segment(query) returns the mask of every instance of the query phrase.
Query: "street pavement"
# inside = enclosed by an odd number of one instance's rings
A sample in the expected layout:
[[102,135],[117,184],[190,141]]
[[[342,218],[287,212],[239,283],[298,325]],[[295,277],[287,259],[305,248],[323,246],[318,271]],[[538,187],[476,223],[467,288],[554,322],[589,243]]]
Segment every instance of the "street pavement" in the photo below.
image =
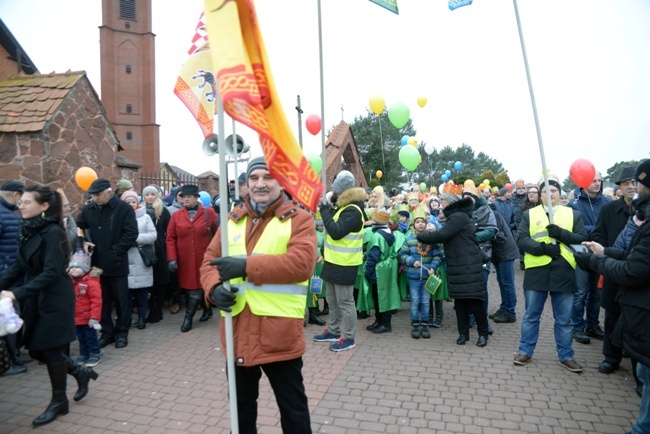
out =
[[[444,327],[431,330],[431,339],[411,339],[408,303],[393,317],[393,332],[376,336],[364,329],[373,319],[358,321],[356,349],[337,353],[330,351],[327,344],[313,342],[312,337],[324,328],[309,324],[305,330],[307,346],[303,370],[314,432],[347,434],[366,433],[401,433],[408,434],[453,433],[507,434],[514,433],[624,433],[630,430],[638,414],[640,400],[636,393],[629,359],[624,359],[619,370],[609,375],[600,374],[596,368],[602,360],[602,342],[594,339],[588,346],[574,342],[575,360],[585,368],[582,374],[571,373],[559,365],[555,350],[550,300],[545,307],[538,344],[531,363],[523,367],[513,365],[513,353],[517,351],[524,305],[521,283],[524,273],[516,269],[518,301],[516,323],[492,325],[494,332],[485,348],[476,347],[476,328],[472,329],[470,342],[463,346],[456,345],[457,332],[452,302],[444,302]],[[37,430],[49,433],[225,433],[231,429],[225,363],[218,337],[219,322],[216,317],[205,323],[197,322],[201,312],[196,314],[194,330],[180,333],[183,311],[175,316],[166,312],[162,322],[148,326],[145,330],[131,329],[128,348],[105,347],[103,360],[95,369],[100,375],[97,381],[91,382],[89,395],[78,403],[71,400],[77,385],[72,377],[68,377],[70,413]],[[25,374],[0,378],[0,433],[34,433],[30,422],[45,409],[50,399],[50,388],[45,366],[32,362]],[[263,375],[259,401],[258,433],[281,433],[278,409],[268,382]],[[500,299],[496,278],[492,272],[489,287],[491,313],[497,309]],[[72,354],[76,359],[78,346],[72,343]]]

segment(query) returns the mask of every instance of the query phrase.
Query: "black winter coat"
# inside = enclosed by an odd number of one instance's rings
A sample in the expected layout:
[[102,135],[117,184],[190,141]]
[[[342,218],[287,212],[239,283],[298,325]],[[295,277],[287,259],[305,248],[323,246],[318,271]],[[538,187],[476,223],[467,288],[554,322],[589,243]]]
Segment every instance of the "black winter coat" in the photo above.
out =
[[[646,221],[633,235],[630,245],[617,259],[601,255],[592,255],[589,264],[590,268],[610,279],[619,286],[618,301],[620,306],[621,314],[617,328],[621,333],[623,348],[629,352],[631,357],[650,367],[650,222]],[[650,212],[650,197],[640,207],[645,206]],[[616,249],[609,248],[607,254],[613,254]]]
[[77,220],[77,226],[82,229],[89,230],[91,236],[86,238],[96,245],[92,257],[92,265],[103,270],[103,276],[128,276],[129,272],[128,255],[128,250],[135,245],[138,234],[138,228],[133,208],[125,202],[112,195],[107,204],[99,206],[94,202],[85,206]]
[[[575,293],[577,289],[575,269],[561,256],[547,265],[539,267],[526,268],[524,276],[523,286],[524,290],[568,292]],[[537,256],[543,256],[544,254],[540,243],[532,239],[530,235],[530,210],[526,210],[523,214],[520,227],[517,231],[517,245],[523,252]],[[562,230],[562,239],[557,241],[567,245],[572,244],[579,244],[588,240],[587,233],[580,212],[571,208],[573,213],[573,231]]]
[[472,217],[474,202],[469,198],[465,198],[446,207],[443,211],[446,221],[443,227],[437,231],[427,230],[416,235],[419,242],[430,244],[443,243],[447,266],[447,274],[449,294],[452,299],[485,299],[482,258],[475,234],[475,224]]
[[[367,220],[364,210],[364,201],[367,197],[367,194],[363,188],[353,188],[345,191],[339,196],[336,204],[339,208],[349,204],[356,204],[361,210],[361,214],[356,207],[348,207],[340,214],[337,222],[333,222],[333,217],[337,210],[329,205],[321,204],[320,209],[321,214],[326,233],[330,235],[334,240],[338,240],[352,232],[357,232],[361,230],[365,221]],[[358,271],[358,266],[341,266],[324,261],[321,276],[323,280],[342,285],[352,285],[355,283]]]
[[21,344],[29,350],[35,351],[54,348],[71,343],[76,339],[75,318],[75,295],[72,280],[66,273],[69,257],[69,244],[65,231],[55,223],[51,223],[29,239],[25,244],[19,246],[16,261],[0,279],[0,289],[8,289],[23,276],[25,283],[11,289],[20,303],[22,317],[25,321]]
[[519,259],[520,255],[519,250],[511,230],[503,217],[497,212],[494,213],[497,223],[498,232],[492,240],[492,253],[491,262],[496,264],[507,261]]
[[[630,209],[626,204],[623,198],[605,204],[602,208],[592,234],[592,240],[597,242],[606,247],[613,247],[616,239],[627,223],[631,214]],[[618,286],[610,279],[606,277],[604,279],[601,297],[601,306],[605,309],[614,312],[620,312],[620,307],[616,301],[616,297],[618,293]]]
[[167,263],[166,242],[167,228],[171,218],[170,212],[164,206],[161,216],[156,220],[153,208],[147,205],[146,209],[147,213],[154,223],[157,233],[157,238],[154,244],[155,251],[158,261],[153,267],[153,281],[154,286],[165,285],[170,283],[170,276]]

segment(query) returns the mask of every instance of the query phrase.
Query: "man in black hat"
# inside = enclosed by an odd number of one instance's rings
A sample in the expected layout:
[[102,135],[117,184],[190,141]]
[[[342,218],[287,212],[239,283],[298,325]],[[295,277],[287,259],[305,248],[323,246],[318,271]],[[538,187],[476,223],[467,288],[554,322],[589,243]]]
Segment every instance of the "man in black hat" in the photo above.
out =
[[593,253],[576,253],[575,258],[580,267],[592,270],[619,285],[618,300],[621,312],[617,328],[620,332],[622,347],[630,354],[631,358],[638,361],[636,373],[643,386],[639,416],[630,433],[643,433],[650,432],[650,353],[650,160],[646,160],[637,167],[635,177],[638,198],[632,203],[636,228],[624,250],[611,247],[606,248],[595,242],[584,243]]
[[[0,278],[8,268],[12,266],[15,261],[18,248],[17,236],[21,225],[21,217],[17,212],[21,197],[25,187],[23,183],[13,180],[8,180],[0,186]],[[11,367],[1,375],[4,376],[13,375],[25,372],[28,369],[23,365],[30,362],[32,359],[20,358],[18,352],[16,334],[9,334],[4,337],[11,357]]]
[[[605,247],[613,247],[614,243],[633,213],[632,208],[632,202],[636,193],[635,167],[623,167],[616,183],[623,193],[621,198],[605,204],[600,213],[592,235],[592,240]],[[603,349],[604,360],[597,369],[602,373],[607,374],[614,372],[618,367],[622,358],[622,349],[611,344],[610,337],[620,315],[620,307],[616,299],[620,287],[610,279],[604,279],[601,296],[601,306],[605,311]]]
[[[85,206],[77,220],[79,235],[82,239],[84,252],[92,255],[92,265],[103,270],[100,278],[102,290],[102,316],[101,321],[102,333],[99,343],[102,348],[113,342],[116,348],[125,348],[128,344],[128,331],[130,324],[129,305],[128,301],[129,293],[127,276],[129,272],[128,250],[135,245],[138,234],[138,228],[133,208],[113,194],[109,180],[99,178],[92,183],[88,190],[92,197],[92,202]],[[111,312],[114,303],[118,319],[113,323]]]

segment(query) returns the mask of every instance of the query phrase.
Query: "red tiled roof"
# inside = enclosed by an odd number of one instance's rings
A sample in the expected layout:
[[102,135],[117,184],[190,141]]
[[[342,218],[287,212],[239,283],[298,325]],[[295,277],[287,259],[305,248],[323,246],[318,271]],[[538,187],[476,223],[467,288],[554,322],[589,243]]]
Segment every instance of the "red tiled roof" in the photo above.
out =
[[69,72],[62,74],[34,75],[15,77],[0,83],[0,132],[19,133],[38,132],[42,131],[46,123],[58,109],[68,94],[80,79],[84,76],[85,72]]

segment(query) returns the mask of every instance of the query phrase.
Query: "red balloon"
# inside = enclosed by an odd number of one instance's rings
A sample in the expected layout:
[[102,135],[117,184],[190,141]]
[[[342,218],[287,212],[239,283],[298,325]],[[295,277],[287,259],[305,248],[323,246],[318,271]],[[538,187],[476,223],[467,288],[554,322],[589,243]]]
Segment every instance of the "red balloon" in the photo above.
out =
[[506,183],[505,186],[507,188],[512,192],[513,190],[513,185],[510,183]]
[[579,159],[574,161],[570,167],[570,177],[573,182],[577,185],[583,188],[589,187],[595,177],[596,171],[594,165],[589,161],[585,159]]
[[306,122],[305,120],[307,130],[313,135],[317,135],[321,130],[321,121],[320,117],[314,114],[307,116]]

